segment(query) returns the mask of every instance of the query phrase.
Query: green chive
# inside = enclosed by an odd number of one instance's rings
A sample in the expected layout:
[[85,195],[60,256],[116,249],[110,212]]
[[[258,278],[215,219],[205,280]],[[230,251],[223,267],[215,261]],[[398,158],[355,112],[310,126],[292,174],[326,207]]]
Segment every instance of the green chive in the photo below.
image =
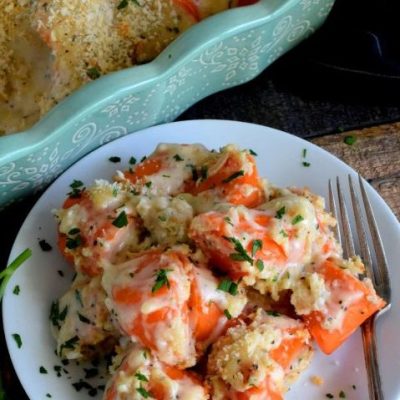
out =
[[232,281],[228,278],[224,278],[219,284],[217,289],[231,294],[232,295],[236,295],[238,292],[238,284]]
[[142,387],[138,387],[140,388],[136,388],[137,392],[140,394],[141,394],[142,397],[147,398],[151,397],[151,394],[146,390]]
[[30,257],[31,257],[32,253],[31,249],[27,248],[12,261],[4,270],[0,272],[0,302],[2,298],[6,287],[14,272]]

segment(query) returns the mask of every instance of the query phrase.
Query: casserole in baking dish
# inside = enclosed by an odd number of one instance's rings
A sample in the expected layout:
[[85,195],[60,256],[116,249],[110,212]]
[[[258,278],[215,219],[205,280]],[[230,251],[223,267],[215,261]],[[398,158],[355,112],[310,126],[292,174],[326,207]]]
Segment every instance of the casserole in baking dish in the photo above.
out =
[[66,168],[88,152],[113,139],[152,125],[173,120],[194,103],[210,94],[245,82],[253,78],[280,56],[312,33],[325,19],[333,4],[333,0],[261,0],[256,4],[227,11],[213,16],[194,26],[172,43],[153,62],[109,74],[86,85],[58,104],[30,129],[16,134],[0,137],[0,207],[4,207],[17,199],[44,187]]

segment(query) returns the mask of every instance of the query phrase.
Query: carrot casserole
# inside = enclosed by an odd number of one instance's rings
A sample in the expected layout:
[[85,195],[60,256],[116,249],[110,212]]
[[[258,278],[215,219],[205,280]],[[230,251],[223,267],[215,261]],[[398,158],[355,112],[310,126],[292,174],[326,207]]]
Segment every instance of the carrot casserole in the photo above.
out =
[[19,131],[29,128],[62,99],[83,85],[105,74],[152,60],[172,41],[182,32],[201,20],[213,14],[238,5],[242,1],[218,0],[0,0],[0,135]]
[[69,360],[92,359],[100,354],[113,352],[109,378],[104,394],[104,400],[160,399],[279,400],[311,362],[314,342],[326,355],[332,353],[371,315],[384,306],[364,272],[364,267],[359,257],[346,260],[332,230],[337,221],[324,209],[324,200],[307,189],[276,187],[258,175],[254,150],[241,150],[232,145],[211,151],[200,145],[160,144],[150,156],[138,162],[132,157],[125,171],[117,171],[112,181],[98,180],[88,188],[79,179],[71,182],[71,190],[62,207],[55,211],[58,222],[58,244],[63,255],[74,267],[76,274],[70,289],[52,305],[50,319],[59,357]]

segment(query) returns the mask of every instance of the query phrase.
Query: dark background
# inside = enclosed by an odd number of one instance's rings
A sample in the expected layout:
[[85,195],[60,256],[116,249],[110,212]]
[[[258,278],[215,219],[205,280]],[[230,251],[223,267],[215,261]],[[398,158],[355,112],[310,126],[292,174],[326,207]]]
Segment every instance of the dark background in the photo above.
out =
[[[338,0],[326,24],[311,38],[283,57],[252,82],[208,97],[186,111],[179,120],[212,118],[248,121],[269,126],[290,132],[301,137],[313,137],[392,121],[400,119],[400,25],[397,20],[400,14],[396,0]],[[10,249],[19,228],[39,194],[10,207],[0,213],[0,268],[5,267]],[[6,350],[2,326],[0,326],[0,369],[10,400],[22,400],[26,398],[15,376]]]

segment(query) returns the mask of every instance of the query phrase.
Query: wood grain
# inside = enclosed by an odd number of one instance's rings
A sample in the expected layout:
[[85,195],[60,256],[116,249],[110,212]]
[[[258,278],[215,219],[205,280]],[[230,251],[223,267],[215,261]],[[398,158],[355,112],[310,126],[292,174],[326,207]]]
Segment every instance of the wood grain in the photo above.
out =
[[[388,124],[357,130],[350,131],[311,139],[311,142],[325,149],[347,163],[369,181],[372,185],[382,196],[389,205],[399,220],[400,218],[400,122],[396,123]],[[356,140],[354,144],[349,145],[345,143],[346,136],[353,136]]]

